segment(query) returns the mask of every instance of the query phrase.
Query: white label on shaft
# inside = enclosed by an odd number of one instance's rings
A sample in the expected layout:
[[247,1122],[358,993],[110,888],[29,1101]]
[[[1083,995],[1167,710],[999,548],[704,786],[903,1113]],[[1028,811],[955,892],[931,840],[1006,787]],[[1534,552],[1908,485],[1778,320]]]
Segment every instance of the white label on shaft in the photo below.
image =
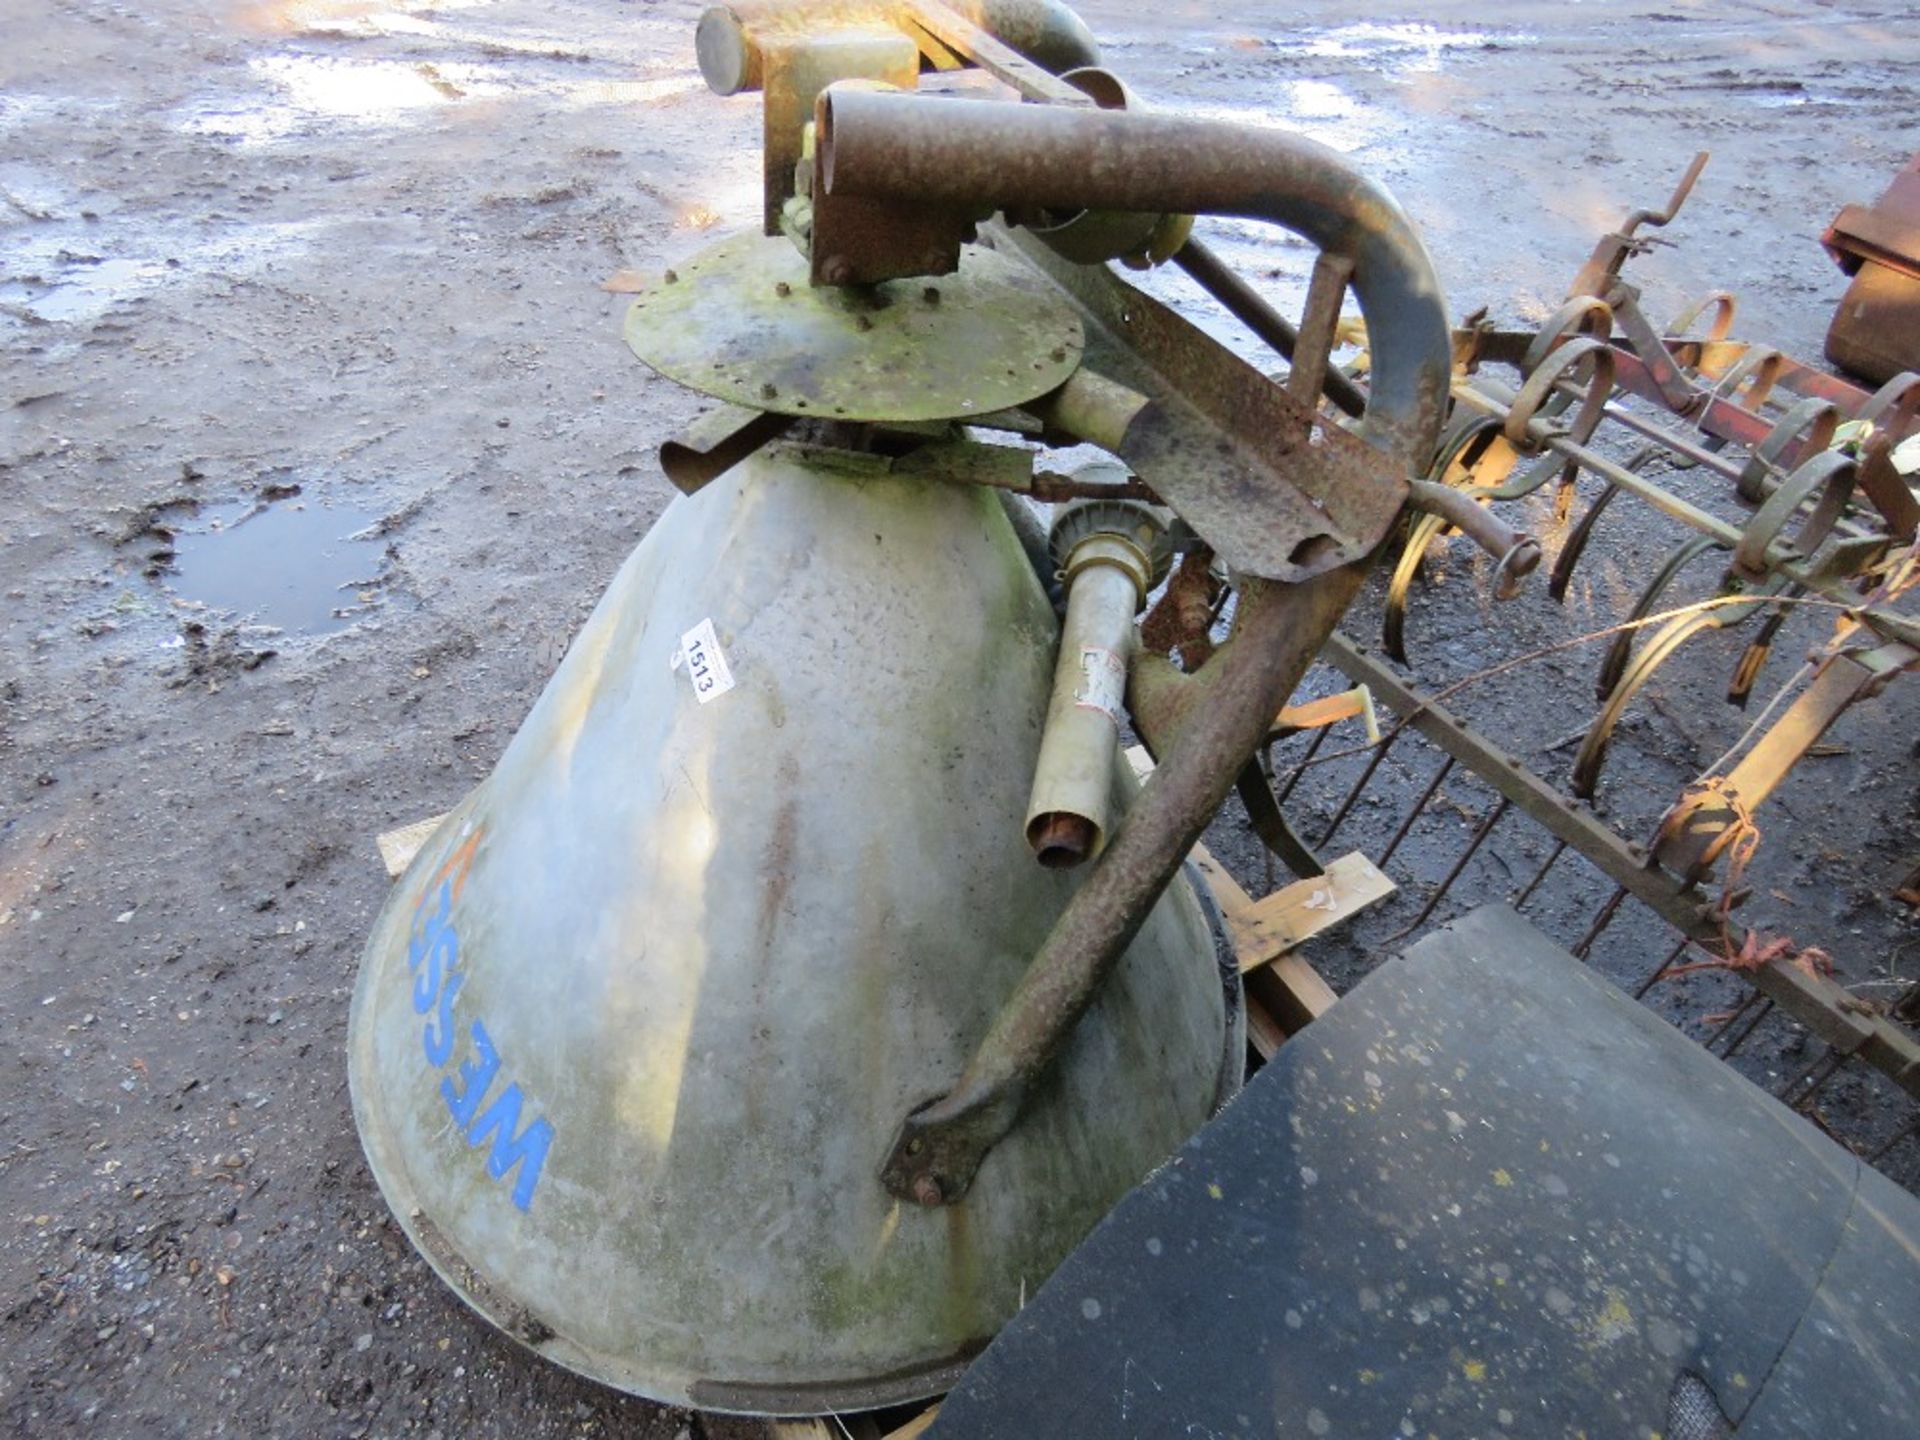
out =
[[698,701],[705,704],[734,687],[735,681],[721,648],[711,618],[706,618],[682,636],[681,652]]
[[1104,648],[1088,646],[1081,649],[1080,656],[1080,678],[1075,690],[1074,699],[1076,707],[1100,711],[1118,726],[1125,691],[1126,669],[1124,660],[1115,652]]

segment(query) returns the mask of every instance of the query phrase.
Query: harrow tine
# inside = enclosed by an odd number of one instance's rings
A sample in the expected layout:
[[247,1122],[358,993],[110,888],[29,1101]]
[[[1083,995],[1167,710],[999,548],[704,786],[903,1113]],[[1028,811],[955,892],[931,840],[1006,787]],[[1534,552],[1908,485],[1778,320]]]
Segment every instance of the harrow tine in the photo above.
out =
[[1404,621],[1409,590],[1424,564],[1427,553],[1447,523],[1440,516],[1422,513],[1409,527],[1407,541],[1390,579],[1383,607],[1382,628],[1382,644],[1390,656],[1403,665],[1409,664],[1404,638]]
[[[1787,617],[1791,607],[1784,602],[1773,606],[1746,649],[1737,665],[1726,695],[1727,702],[1745,710],[1753,688],[1769,657],[1774,639]],[[1788,596],[1803,594],[1802,587],[1794,586],[1788,589]]]
[[[1603,489],[1583,514],[1570,533],[1554,563],[1547,592],[1557,602],[1563,602],[1574,570],[1582,557],[1598,522],[1620,491],[1616,485],[1606,482]],[[1650,443],[1637,450],[1625,463],[1625,467],[1636,472],[1660,453],[1659,445]],[[1571,487],[1563,489],[1562,494],[1570,496]]]
[[1413,824],[1455,765],[1454,759],[1449,755],[1403,820],[1376,863],[1380,868],[1384,868],[1406,836]]
[[1316,843],[1321,846],[1328,844],[1385,759],[1400,731],[1396,728],[1387,733],[1377,746],[1362,773],[1341,804]]
[[1628,705],[1654,673],[1690,638],[1702,630],[1727,628],[1746,619],[1761,601],[1713,610],[1677,616],[1657,631],[1643,652],[1634,658],[1595,719],[1575,759],[1571,779],[1572,790],[1580,799],[1593,799],[1613,732]]
[[1750,990],[1733,1011],[1729,1012],[1711,1034],[1702,1041],[1703,1047],[1710,1051],[1755,1004],[1761,1005],[1763,1015],[1766,1003],[1758,990]]
[[1510,902],[1516,910],[1522,909],[1528,900],[1566,849],[1568,842],[1562,839],[1557,841],[1545,860],[1525,886]]
[[1548,594],[1554,601],[1563,603],[1573,572],[1582,557],[1596,525],[1619,492],[1618,487],[1607,484],[1582,515],[1571,531],[1554,563],[1549,579]]
[[[1504,480],[1519,453],[1501,437],[1500,422],[1482,417],[1453,422],[1426,474],[1435,482],[1507,499],[1501,490],[1478,484],[1478,477],[1484,461]],[[1424,513],[1410,519],[1406,541],[1389,581],[1382,614],[1382,646],[1400,664],[1409,664],[1404,642],[1405,609],[1412,584],[1422,570],[1427,554],[1447,523],[1440,517]]]
[[1776,1091],[1775,1096],[1796,1110],[1803,1110],[1810,1105],[1821,1089],[1843,1065],[1847,1057],[1839,1051],[1830,1049],[1826,1053]]
[[1617,886],[1607,901],[1603,904],[1586,932],[1570,952],[1583,962],[1588,959],[1593,945],[1599,936],[1611,922],[1621,903],[1629,895],[1625,886]]
[[1661,963],[1633,992],[1633,998],[1637,1000],[1643,999],[1653,986],[1671,970],[1692,943],[1691,937],[1684,935]]
[[[1709,537],[1695,536],[1684,541],[1671,552],[1645,588],[1627,618],[1628,623],[1639,621],[1654,613],[1662,596],[1686,566],[1696,558],[1714,547],[1714,543]],[[1605,702],[1614,692],[1629,664],[1638,630],[1624,628],[1611,640],[1595,683],[1596,699]]]
[[1481,821],[1467,845],[1414,920],[1391,939],[1397,940],[1415,931],[1427,920],[1458,878],[1494,827],[1510,808],[1511,802],[1504,795]]
[[1774,1008],[1774,1003],[1770,998],[1760,1004],[1752,1017],[1741,1031],[1729,1039],[1722,1051],[1722,1058],[1730,1059],[1745,1043],[1764,1021]]
[[[1320,726],[1315,729],[1306,749],[1292,770],[1284,786],[1277,791],[1276,800],[1282,804],[1289,798],[1305,770],[1331,731],[1332,726]],[[1267,748],[1269,774],[1271,772],[1271,743]],[[1325,843],[1324,836],[1320,843]]]
[[1920,1113],[1916,1115],[1865,1158],[1871,1163],[1876,1164],[1892,1151],[1901,1142],[1920,1134]]

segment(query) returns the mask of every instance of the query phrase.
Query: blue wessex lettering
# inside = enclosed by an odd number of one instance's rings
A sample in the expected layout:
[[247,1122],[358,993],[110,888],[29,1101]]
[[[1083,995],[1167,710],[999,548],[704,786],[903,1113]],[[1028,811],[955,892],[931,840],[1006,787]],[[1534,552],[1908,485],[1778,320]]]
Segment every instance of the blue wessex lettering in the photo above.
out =
[[501,1179],[517,1165],[520,1169],[512,1195],[514,1205],[524,1212],[528,1208],[540,1175],[553,1133],[552,1126],[543,1118],[534,1119],[518,1136],[514,1133],[519,1121],[522,1102],[520,1087],[515,1083],[508,1086],[488,1107],[468,1132],[468,1145],[477,1147],[494,1137],[485,1167],[492,1178]]
[[453,1002],[465,978],[463,973],[453,972],[440,992],[437,1016],[429,1019],[422,1031],[423,1050],[429,1063],[436,1068],[444,1068],[451,1056],[455,1034],[452,1012]]
[[[443,1074],[438,1089],[458,1132],[476,1149],[491,1144],[484,1164],[491,1179],[502,1180],[515,1172],[511,1200],[521,1212],[529,1210],[555,1133],[545,1116],[536,1116],[521,1129],[521,1112],[527,1102],[518,1083],[510,1083],[482,1111],[481,1107],[505,1066],[484,1024],[475,1018],[466,1026],[471,1049],[451,1074]],[[463,878],[480,836],[474,835],[464,843],[417,905],[408,943],[408,965],[412,975],[410,998],[416,1013],[426,1017],[421,1035],[424,1056],[432,1069],[445,1071],[452,1060],[458,1033],[454,1008],[467,976],[460,968],[459,938],[451,912],[457,880]]]
[[498,1074],[501,1062],[484,1024],[476,1020],[469,1025],[473,1051],[479,1061],[463,1060],[458,1068],[459,1089],[452,1077],[442,1078],[440,1089],[456,1127],[464,1131],[472,1121],[484,1096]]

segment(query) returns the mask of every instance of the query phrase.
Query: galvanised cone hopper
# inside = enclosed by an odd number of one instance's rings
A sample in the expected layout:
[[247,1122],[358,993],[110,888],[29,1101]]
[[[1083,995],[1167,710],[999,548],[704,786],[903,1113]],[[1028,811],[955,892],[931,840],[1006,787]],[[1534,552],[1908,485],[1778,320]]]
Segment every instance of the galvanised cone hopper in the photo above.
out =
[[[893,1197],[878,1176],[902,1117],[953,1083],[1084,873],[1038,866],[1021,833],[1056,656],[1058,622],[997,495],[973,485],[826,469],[797,447],[773,445],[672,505],[621,570],[494,772],[446,820],[393,891],[366,948],[350,1026],[354,1113],[378,1183],[403,1226],[444,1279],[495,1324],[549,1358],[628,1391],[711,1409],[793,1414],[876,1405],[940,1392],[1113,1204],[1196,1129],[1238,1078],[1237,1028],[1203,907],[1183,879],[1168,888],[1022,1113],[959,1201],[925,1208]],[[1134,781],[1116,771],[1116,814],[1126,809]]]

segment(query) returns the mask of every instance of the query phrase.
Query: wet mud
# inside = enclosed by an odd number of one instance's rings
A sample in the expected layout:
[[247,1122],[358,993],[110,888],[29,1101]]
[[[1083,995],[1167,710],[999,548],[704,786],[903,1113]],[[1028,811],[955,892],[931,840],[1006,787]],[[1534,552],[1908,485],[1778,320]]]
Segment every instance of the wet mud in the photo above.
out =
[[[374,1189],[349,1122],[343,1034],[358,951],[386,889],[372,837],[450,806],[491,767],[609,577],[670,496],[654,452],[702,403],[631,360],[609,276],[659,266],[756,217],[759,125],[753,99],[707,96],[691,67],[695,3],[499,0],[19,0],[0,15],[0,1218],[0,1429],[12,1435],[731,1436],[759,1431],[619,1397],[534,1359],[472,1317],[408,1247]],[[1153,103],[1304,129],[1387,181],[1429,241],[1453,313],[1544,319],[1601,229],[1630,204],[1659,202],[1697,147],[1716,155],[1668,247],[1635,263],[1656,318],[1715,286],[1741,293],[1737,332],[1813,357],[1843,283],[1816,238],[1841,203],[1873,197],[1910,151],[1920,42],[1903,5],[1445,5],[1360,20],[1336,4],[1141,7],[1102,0],[1083,6],[1117,68]],[[1754,903],[1768,921],[1831,950],[1862,996],[1885,996],[1920,967],[1920,936],[1887,891],[1916,851],[1913,699],[1899,692],[1844,724],[1775,804]],[[1495,608],[1479,561],[1450,554],[1416,598],[1408,630],[1422,679],[1444,684],[1561,633],[1618,617],[1671,536],[1622,523],[1588,559],[1569,613],[1536,592]],[[1664,686],[1632,715],[1602,793],[1624,825],[1639,824],[1746,723],[1715,695],[1736,650],[1706,646],[1699,684]],[[1453,779],[1395,858],[1403,895],[1313,951],[1341,987],[1378,962],[1489,801]],[[1583,657],[1554,659],[1478,688],[1462,707],[1549,771],[1569,724],[1547,699],[1587,684]],[[1297,311],[1312,254],[1286,236],[1215,222],[1216,245]],[[1380,848],[1434,760],[1409,749],[1334,847]],[[1487,844],[1449,902],[1500,896],[1542,856],[1517,822]],[[1605,888],[1571,865],[1530,911],[1564,944],[1578,935]],[[1289,807],[1317,835],[1353,769],[1308,770]],[[1775,1023],[1741,1052],[1760,1079],[1794,1065],[1804,1038]],[[1595,963],[1625,978],[1659,957],[1629,924],[1596,948]],[[1725,1009],[1734,983],[1703,975],[1674,990],[1676,1020]],[[1265,866],[1231,815],[1208,838],[1257,892]],[[1866,1089],[1829,1098],[1871,1130],[1882,1102]],[[1819,638],[1812,625],[1782,636],[1783,658]],[[1155,279],[1198,319],[1198,296]]]

